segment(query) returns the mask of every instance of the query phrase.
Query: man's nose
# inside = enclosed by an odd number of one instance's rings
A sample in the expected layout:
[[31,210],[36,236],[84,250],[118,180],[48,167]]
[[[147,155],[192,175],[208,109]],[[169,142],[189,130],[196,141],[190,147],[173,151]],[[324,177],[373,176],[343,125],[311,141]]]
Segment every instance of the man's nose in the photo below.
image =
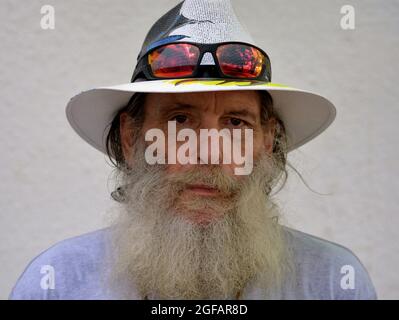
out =
[[[229,138],[226,136],[227,132],[221,131],[224,128],[221,128],[218,119],[215,117],[208,117],[203,120],[200,127],[197,131],[197,163],[202,164],[223,164],[223,148],[224,140]],[[223,135],[223,139],[219,138]]]

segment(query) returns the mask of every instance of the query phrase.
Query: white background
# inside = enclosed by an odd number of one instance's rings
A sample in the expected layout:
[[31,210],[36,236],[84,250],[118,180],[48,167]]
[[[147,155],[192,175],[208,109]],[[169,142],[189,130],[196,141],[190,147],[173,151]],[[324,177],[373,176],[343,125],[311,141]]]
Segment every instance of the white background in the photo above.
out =
[[[380,298],[399,298],[398,201],[398,153],[399,118],[397,81],[399,77],[399,0],[370,1],[330,1],[235,0],[234,5],[239,16],[257,41],[269,54],[272,60],[273,81],[317,92],[327,97],[336,105],[338,113],[335,122],[321,135],[289,155],[289,160],[301,173],[312,188],[321,193],[332,193],[328,196],[321,196],[310,191],[292,171],[287,187],[278,195],[288,225],[346,246],[357,255],[369,271]],[[80,139],[68,125],[64,109],[70,98],[81,91],[95,87],[129,82],[142,41],[153,22],[179,1],[173,0],[114,0],[24,1],[0,0],[0,133],[0,298],[6,298],[19,275],[33,257],[57,241],[102,227],[105,223],[108,209],[112,206],[107,185],[111,170],[104,156]],[[354,5],[356,12],[356,29],[348,32],[340,28],[340,7],[346,4]],[[41,30],[40,25],[40,7],[46,4],[55,6],[56,30]]]

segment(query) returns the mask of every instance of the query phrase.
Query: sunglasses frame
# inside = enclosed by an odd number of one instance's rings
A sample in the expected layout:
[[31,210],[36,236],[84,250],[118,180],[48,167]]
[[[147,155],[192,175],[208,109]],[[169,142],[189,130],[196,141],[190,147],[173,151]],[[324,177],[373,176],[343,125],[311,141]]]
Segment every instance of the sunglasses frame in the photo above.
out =
[[[147,80],[172,79],[195,78],[199,78],[199,71],[201,67],[216,67],[216,72],[219,78],[246,80],[255,80],[271,82],[271,65],[269,56],[267,55],[265,51],[258,47],[248,43],[235,41],[207,44],[183,41],[175,41],[170,43],[160,45],[155,47],[150,50],[140,58],[132,77],[131,83],[133,82],[143,74]],[[148,62],[149,55],[154,51],[162,47],[168,46],[174,44],[189,44],[198,48],[200,53],[199,54],[198,61],[192,74],[188,76],[172,77],[158,77],[153,74],[151,66]],[[219,47],[227,44],[244,45],[254,48],[263,54],[265,58],[262,67],[260,75],[256,77],[238,77],[225,75],[222,71],[216,54]],[[204,55],[208,51],[214,59],[215,65],[200,65]]]

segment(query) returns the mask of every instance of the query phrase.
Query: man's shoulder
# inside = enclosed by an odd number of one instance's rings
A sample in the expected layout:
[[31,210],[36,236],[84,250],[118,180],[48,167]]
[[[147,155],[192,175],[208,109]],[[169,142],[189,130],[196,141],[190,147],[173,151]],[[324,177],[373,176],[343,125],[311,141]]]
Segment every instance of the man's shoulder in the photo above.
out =
[[354,260],[360,262],[357,256],[348,248],[344,246],[334,242],[291,228],[285,227],[292,247],[294,248],[294,250],[302,255],[311,256],[321,259],[331,259],[334,261]]
[[100,275],[99,270],[104,261],[105,246],[106,246],[109,229],[105,228],[63,240],[55,244],[35,257],[28,265],[20,276],[9,297],[11,299],[48,299],[71,298],[68,296],[61,296],[66,292],[73,287],[77,289],[81,286],[88,285],[87,281],[96,280],[92,278]]
[[60,263],[67,262],[84,263],[86,264],[95,262],[99,255],[103,254],[106,243],[106,239],[109,233],[109,228],[94,231],[77,236],[65,239],[56,243],[41,253],[33,259],[30,265],[39,263],[48,262]]
[[369,275],[365,267],[357,256],[348,248],[337,243],[308,234],[304,232],[286,227],[289,242],[293,252],[299,278],[299,285],[310,297],[324,299],[376,299],[377,297],[375,290]]

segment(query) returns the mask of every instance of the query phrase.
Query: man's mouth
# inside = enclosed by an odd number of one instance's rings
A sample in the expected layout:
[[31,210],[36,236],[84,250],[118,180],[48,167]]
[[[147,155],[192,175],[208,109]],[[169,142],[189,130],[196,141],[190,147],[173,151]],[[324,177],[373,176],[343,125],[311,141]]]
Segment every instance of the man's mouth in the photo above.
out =
[[188,184],[185,189],[196,194],[204,196],[217,196],[221,194],[220,190],[214,187],[203,184]]

